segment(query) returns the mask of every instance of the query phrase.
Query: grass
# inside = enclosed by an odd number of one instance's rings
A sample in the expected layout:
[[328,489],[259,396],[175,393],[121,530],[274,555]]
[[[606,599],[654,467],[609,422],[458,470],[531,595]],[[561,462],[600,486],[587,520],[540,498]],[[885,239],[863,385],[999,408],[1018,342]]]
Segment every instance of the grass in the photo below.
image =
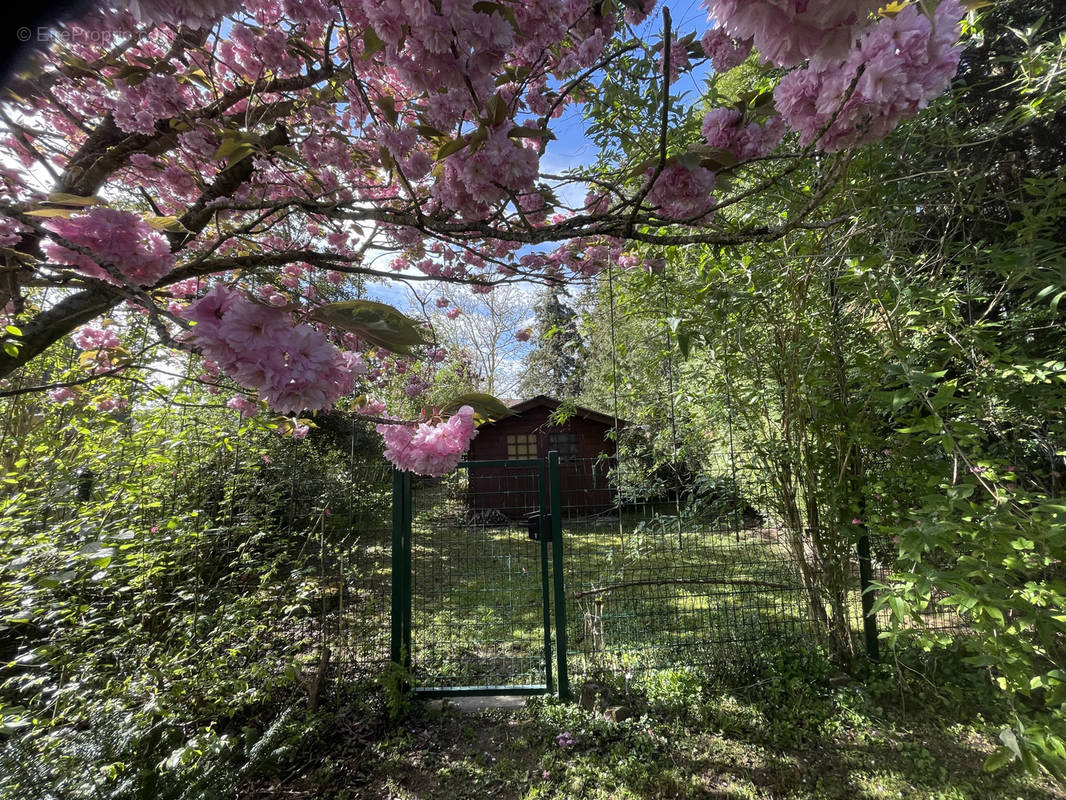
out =
[[[716,660],[719,652],[761,641],[767,635],[805,631],[807,626],[800,580],[776,529],[735,530],[726,521],[678,524],[668,518],[630,514],[623,516],[564,520],[562,540],[568,659],[572,673],[580,675],[608,669],[621,674],[645,668]],[[460,487],[445,485],[416,493],[412,535],[412,663],[416,680],[423,686],[491,686],[544,683],[545,591],[552,598],[552,546],[529,539],[525,525],[496,518],[481,522],[472,515]],[[553,619],[547,625],[553,652],[557,646]]]
[[[801,644],[767,640],[761,654],[730,672],[709,673],[690,668],[650,671],[625,682],[599,685],[608,702],[627,706],[634,716],[612,723],[599,710],[537,697],[518,710],[463,713],[450,706],[415,705],[404,719],[391,720],[376,706],[347,707],[320,722],[318,736],[272,774],[259,776],[244,788],[243,799],[292,798],[431,800],[636,800],[640,798],[703,798],[741,800],[1051,800],[1066,796],[1057,788],[1012,766],[991,774],[981,770],[1001,721],[992,715],[980,675],[955,662],[935,665],[937,673],[953,675],[953,682],[933,686],[921,675],[932,666],[928,654],[900,654],[911,661],[906,667],[877,666],[856,681],[839,682],[823,655]],[[940,653],[935,658],[957,659],[954,653]]]
[[[1062,789],[1011,766],[991,774],[981,769],[1007,719],[1001,716],[984,674],[964,665],[960,649],[890,653],[887,665],[860,665],[854,676],[840,675],[811,640],[798,578],[775,529],[736,530],[708,525],[678,527],[675,519],[630,517],[566,521],[563,536],[569,659],[574,686],[630,711],[629,719],[609,721],[600,708],[535,696],[519,710],[467,713],[417,702],[408,708],[395,689],[407,676],[393,674],[376,692],[349,683],[330,686],[322,712],[294,734],[284,755],[242,787],[242,800],[289,798],[428,800],[635,800],[639,798],[706,798],[717,800],[1062,800]],[[461,494],[444,487],[416,495],[413,528],[413,660],[415,681],[423,686],[527,684],[542,680],[544,636],[542,557],[547,554],[519,525],[473,524]],[[351,608],[369,628],[374,624],[369,600]]]

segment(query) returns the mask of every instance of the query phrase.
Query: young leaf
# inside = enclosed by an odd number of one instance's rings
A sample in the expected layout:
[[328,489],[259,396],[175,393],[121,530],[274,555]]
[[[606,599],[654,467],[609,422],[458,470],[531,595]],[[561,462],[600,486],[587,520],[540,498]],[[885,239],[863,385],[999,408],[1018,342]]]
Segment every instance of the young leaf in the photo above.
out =
[[992,772],[1001,768],[1011,762],[1014,757],[1013,753],[1007,747],[1000,747],[990,756],[984,762],[983,767],[985,771]]
[[322,306],[309,315],[310,319],[355,333],[372,344],[394,353],[410,354],[412,347],[427,343],[417,323],[389,305],[369,300],[352,300]]
[[474,409],[476,417],[488,421],[494,421],[515,414],[505,404],[490,394],[475,392],[460,395],[452,399],[440,410],[444,413],[453,413],[466,404]]
[[171,216],[161,216],[159,217],[151,217],[145,218],[145,222],[154,229],[166,232],[192,234],[180,221],[177,217]]
[[84,196],[62,193],[53,193],[46,196],[47,203],[56,205],[80,207],[85,207],[102,204],[107,204],[102,200],[94,196]]

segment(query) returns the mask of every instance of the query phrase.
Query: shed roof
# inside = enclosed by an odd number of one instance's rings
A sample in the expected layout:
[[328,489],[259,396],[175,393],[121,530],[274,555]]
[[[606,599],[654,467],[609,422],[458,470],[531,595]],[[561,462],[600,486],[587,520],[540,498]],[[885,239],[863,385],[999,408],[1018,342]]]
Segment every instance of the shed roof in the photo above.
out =
[[[509,399],[505,401],[512,412],[519,415],[533,409],[542,407],[554,411],[564,404],[563,401],[542,394],[526,399]],[[614,426],[616,421],[613,417],[582,406],[571,405],[575,416],[597,422],[607,426]],[[486,423],[479,427],[486,428],[509,419],[507,418],[493,422]],[[617,424],[621,426],[626,424],[624,420],[618,419]]]

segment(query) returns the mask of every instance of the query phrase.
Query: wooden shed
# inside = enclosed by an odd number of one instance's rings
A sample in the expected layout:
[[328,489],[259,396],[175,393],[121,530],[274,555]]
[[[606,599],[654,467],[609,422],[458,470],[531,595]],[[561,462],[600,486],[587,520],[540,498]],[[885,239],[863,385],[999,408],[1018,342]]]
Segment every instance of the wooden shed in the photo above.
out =
[[[615,425],[613,418],[587,408],[577,407],[564,424],[554,424],[549,417],[563,404],[554,398],[540,395],[532,398],[508,403],[514,415],[480,427],[467,455],[468,460],[545,459],[550,451],[558,451],[560,458],[561,503],[564,516],[572,517],[602,511],[615,505],[615,494],[609,480],[610,465],[607,459],[616,455],[615,440],[608,435]],[[505,467],[478,467],[470,471],[470,506],[479,511],[497,510],[513,520],[538,509],[537,484],[532,471]]]

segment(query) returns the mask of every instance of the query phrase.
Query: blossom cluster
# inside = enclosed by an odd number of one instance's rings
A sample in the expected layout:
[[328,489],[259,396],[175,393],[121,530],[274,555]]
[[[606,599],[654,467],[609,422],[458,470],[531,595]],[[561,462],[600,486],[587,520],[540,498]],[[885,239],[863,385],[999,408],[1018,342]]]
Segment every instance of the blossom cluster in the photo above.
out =
[[213,24],[222,16],[234,10],[240,4],[235,0],[132,0],[129,4],[130,11],[139,20],[151,23],[179,26],[183,25],[195,29],[207,27]]
[[786,129],[783,118],[779,115],[774,115],[763,123],[753,121],[743,125],[743,116],[739,111],[729,108],[716,108],[706,113],[702,125],[702,132],[708,146],[729,150],[741,161],[768,155],[776,149],[785,135]]
[[306,410],[328,410],[343,395],[351,391],[353,383],[352,362],[328,342],[323,334],[307,324],[293,325],[290,314],[284,310],[251,302],[238,291],[217,283],[204,297],[189,305],[182,315],[196,323],[191,333],[194,343],[227,374],[244,387],[256,390],[261,398],[276,412],[291,414]]
[[78,348],[84,351],[118,348],[120,344],[119,337],[113,329],[94,326],[83,326],[72,335],[72,339]]
[[676,161],[666,165],[656,177],[653,169],[648,169],[648,179],[654,179],[646,199],[660,217],[672,220],[695,220],[706,217],[717,200],[710,194],[715,184],[715,173],[705,168],[697,166],[691,168],[680,162]]
[[844,57],[849,50],[857,27],[865,25],[870,15],[881,6],[880,0],[705,0],[709,15],[733,38],[741,41],[750,40],[765,61],[780,67],[793,67],[812,57],[821,58]]
[[144,286],[152,285],[171,271],[174,262],[167,239],[135,213],[102,207],[66,219],[60,218],[49,220],[46,227],[63,239],[92,253],[93,257],[74,251],[53,241],[46,241],[41,249],[51,261],[76,267],[85,275],[113,283],[119,283],[101,264],[110,265],[133,283]]
[[5,216],[0,216],[0,246],[10,247],[18,244],[21,240],[26,228],[17,221]]
[[477,433],[474,422],[474,410],[469,406],[463,405],[455,414],[445,421],[434,424],[423,422],[416,426],[380,424],[376,430],[383,436],[386,446],[385,456],[398,468],[429,476],[440,476],[455,468]]
[[745,61],[752,49],[752,40],[739,41],[734,39],[721,27],[716,27],[707,30],[701,39],[701,45],[705,54],[711,61],[713,69],[716,73],[726,72],[738,66]]
[[801,145],[817,141],[819,149],[829,152],[879,140],[889,133],[901,119],[913,115],[947,88],[958,67],[961,49],[957,44],[964,10],[958,0],[943,0],[931,20],[913,4],[891,17],[885,17],[861,36],[856,46],[843,61],[813,63],[805,69],[786,73],[774,91],[775,105],[791,128],[799,132]]
[[539,158],[533,150],[516,143],[508,135],[508,127],[502,126],[493,129],[483,146],[475,150],[468,147],[445,159],[442,179],[435,184],[431,192],[432,201],[430,208],[438,207],[457,212],[467,218],[480,219],[489,215],[493,205],[511,195],[520,196],[534,193],[534,183],[538,173]]
[[109,105],[117,126],[125,132],[151,134],[155,132],[157,121],[175,116],[191,107],[193,102],[190,91],[170,75],[150,75],[135,84],[124,83]]

